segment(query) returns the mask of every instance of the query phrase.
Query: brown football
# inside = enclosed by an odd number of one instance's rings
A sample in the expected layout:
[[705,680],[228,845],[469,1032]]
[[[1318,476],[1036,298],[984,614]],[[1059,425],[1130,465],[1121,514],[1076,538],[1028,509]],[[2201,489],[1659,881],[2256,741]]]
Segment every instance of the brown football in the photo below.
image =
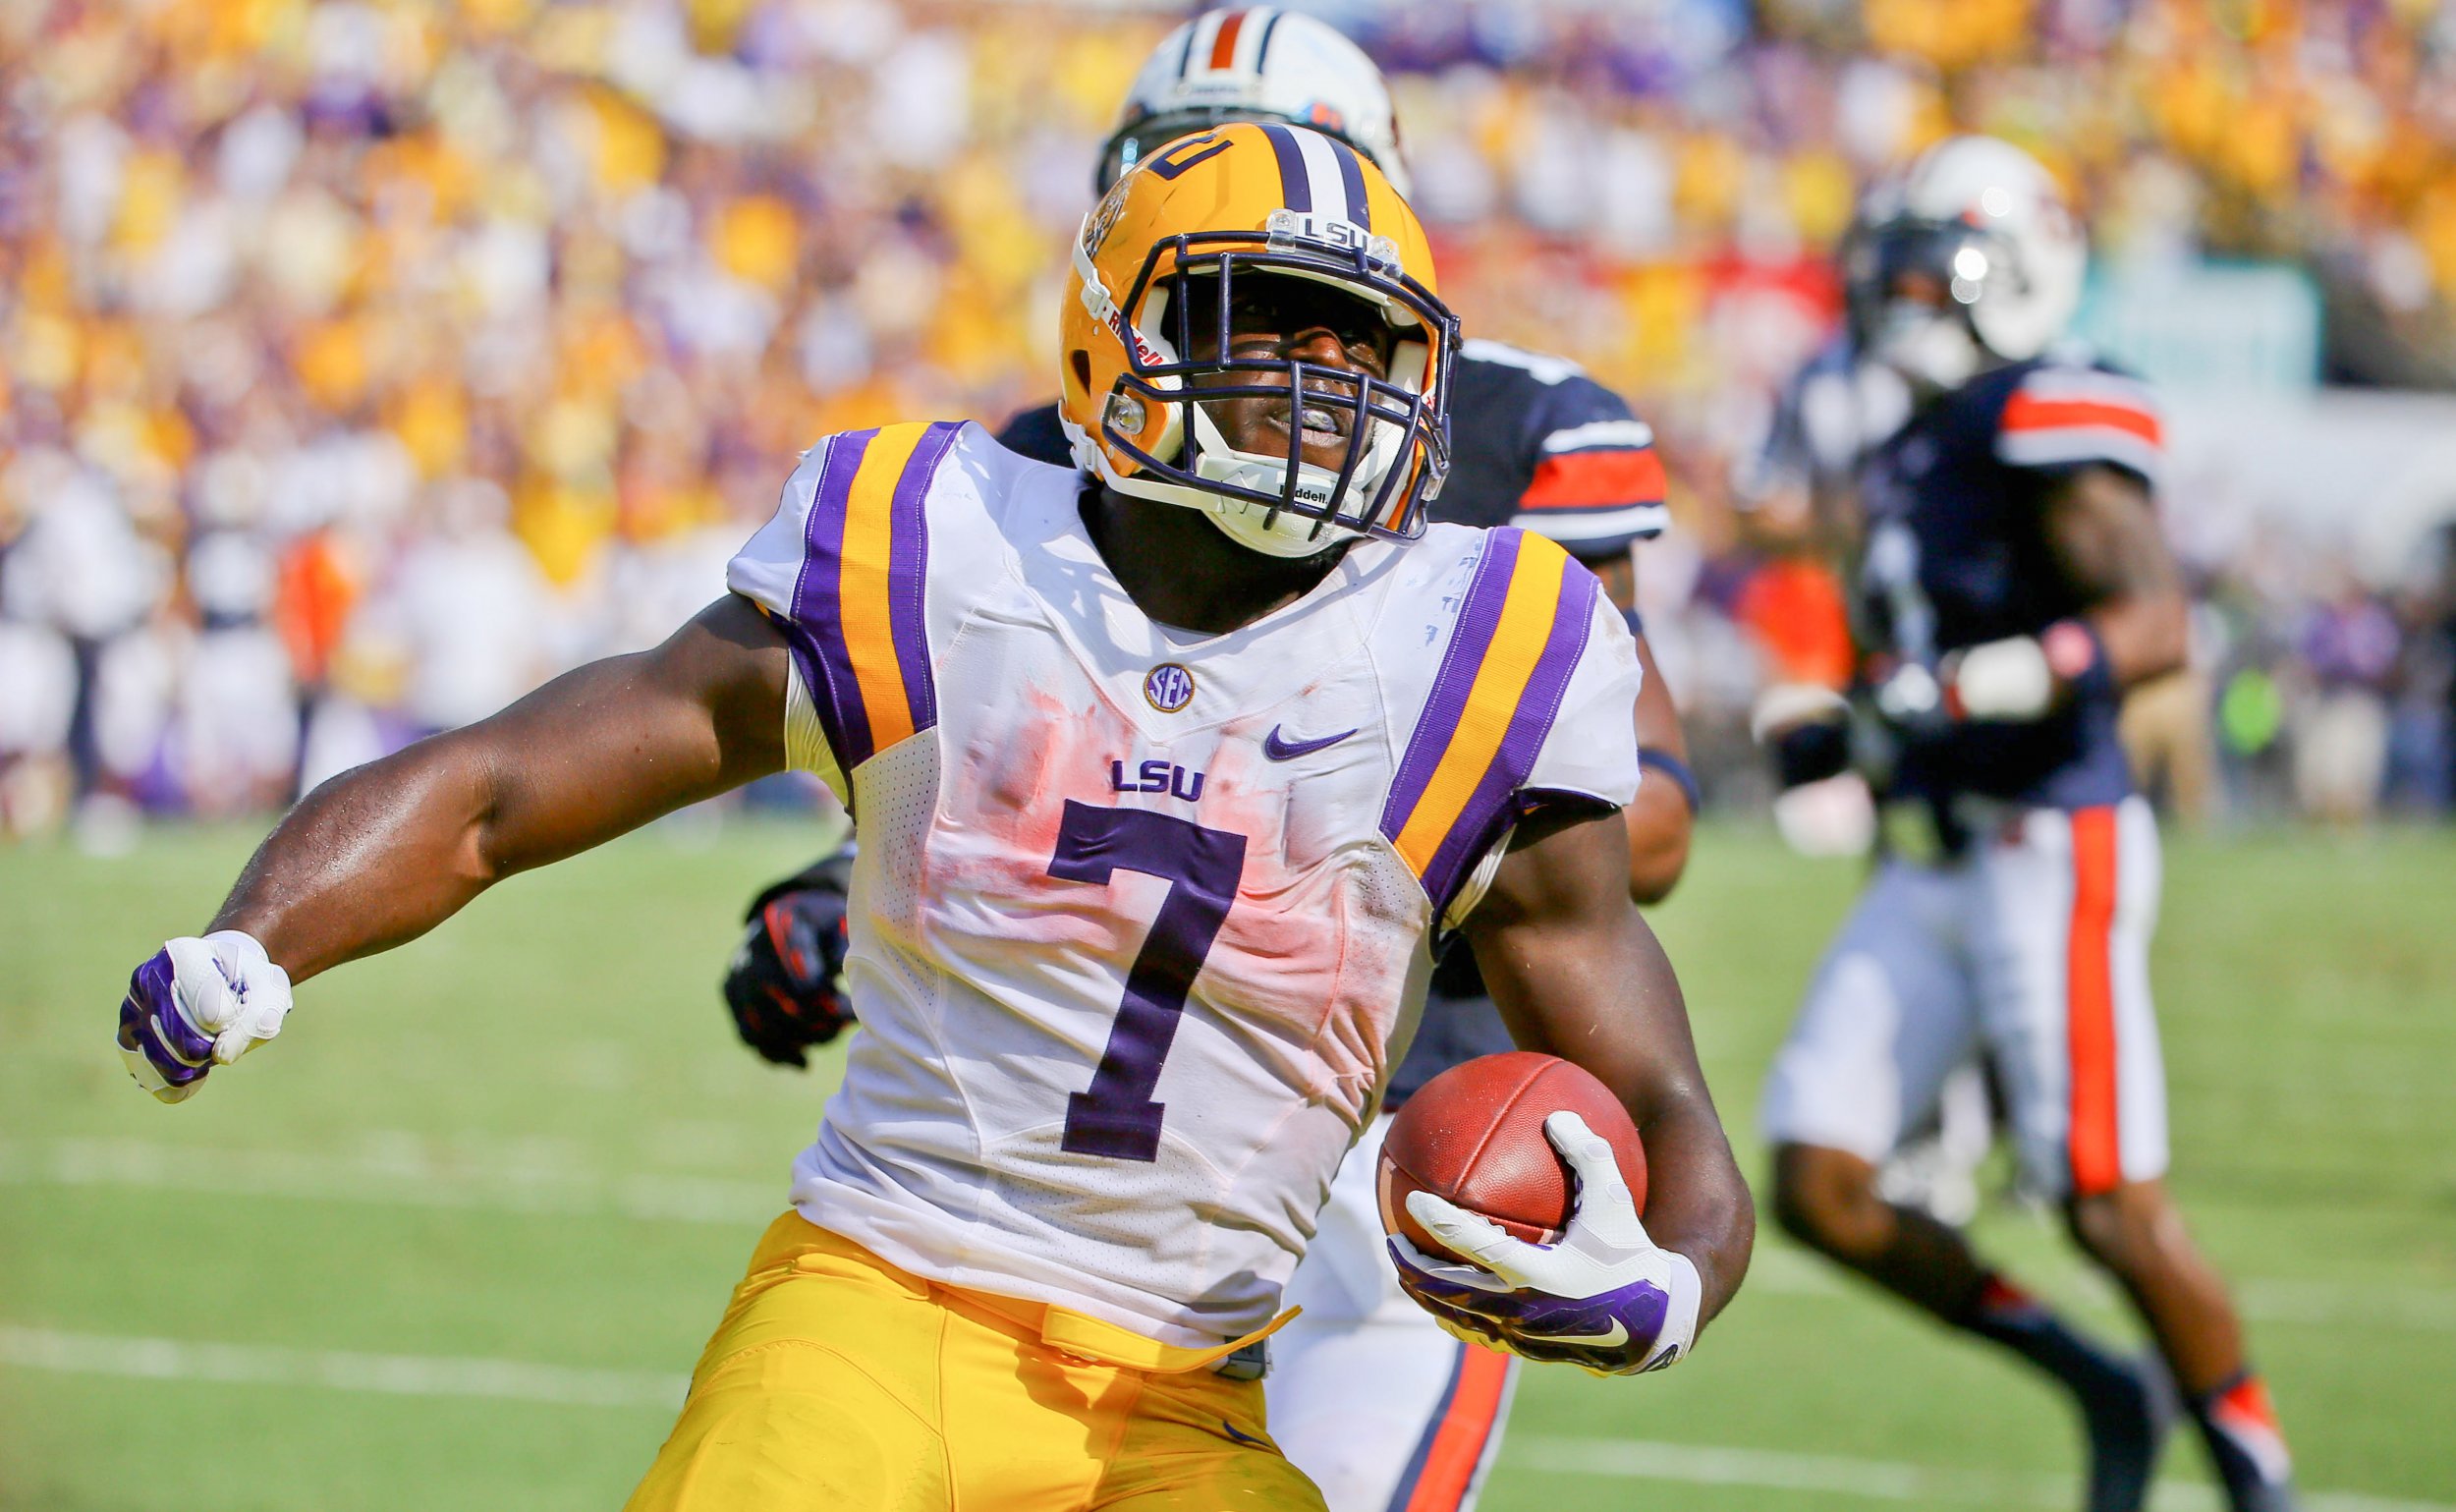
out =
[[1621,1103],[1597,1078],[1565,1060],[1535,1052],[1514,1051],[1473,1059],[1435,1076],[1406,1101],[1395,1116],[1380,1152],[1376,1193],[1385,1232],[1400,1233],[1428,1255],[1461,1259],[1434,1242],[1404,1206],[1407,1194],[1423,1189],[1495,1220],[1523,1240],[1552,1243],[1567,1223],[1575,1190],[1575,1176],[1542,1132],[1542,1123],[1553,1111],[1575,1111],[1610,1145],[1641,1212],[1647,1193],[1647,1163],[1638,1131]]

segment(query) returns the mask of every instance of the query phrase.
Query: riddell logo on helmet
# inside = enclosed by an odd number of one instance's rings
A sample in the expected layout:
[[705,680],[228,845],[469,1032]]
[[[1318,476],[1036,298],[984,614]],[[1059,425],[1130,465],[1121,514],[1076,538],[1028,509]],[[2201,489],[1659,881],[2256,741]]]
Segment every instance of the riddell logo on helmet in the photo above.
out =
[[1132,352],[1138,364],[1142,366],[1159,365],[1165,361],[1156,349],[1151,347],[1141,331],[1127,322],[1122,311],[1096,292],[1096,286],[1087,283],[1084,288],[1083,301],[1088,309],[1103,322],[1120,343]]

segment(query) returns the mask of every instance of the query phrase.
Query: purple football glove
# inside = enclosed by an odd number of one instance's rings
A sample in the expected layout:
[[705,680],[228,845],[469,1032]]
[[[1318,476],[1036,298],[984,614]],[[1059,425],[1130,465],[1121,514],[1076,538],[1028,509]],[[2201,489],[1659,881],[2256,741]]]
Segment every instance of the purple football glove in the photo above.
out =
[[1571,1166],[1579,1184],[1572,1217],[1558,1244],[1545,1246],[1519,1240],[1493,1221],[1423,1190],[1409,1195],[1408,1209],[1441,1245],[1477,1263],[1445,1263],[1393,1234],[1388,1241],[1402,1288],[1453,1335],[1535,1360],[1574,1363],[1597,1374],[1640,1372],[1668,1367],[1688,1351],[1697,1331],[1702,1290],[1696,1268],[1687,1259],[1651,1244],[1610,1148],[1575,1112],[1560,1111],[1545,1119],[1544,1133]]
[[833,856],[762,892],[748,912],[743,939],[730,963],[722,990],[741,1039],[762,1057],[777,1064],[807,1067],[807,1048],[830,1041],[855,1021],[841,974],[849,951],[848,897],[852,858],[849,852]]
[[268,959],[260,943],[243,931],[222,930],[204,936],[174,939],[136,970],[120,1010],[117,1044],[134,1079],[161,1101],[178,1103],[194,1093],[214,1065],[228,1063],[278,1034],[293,999],[287,973]]

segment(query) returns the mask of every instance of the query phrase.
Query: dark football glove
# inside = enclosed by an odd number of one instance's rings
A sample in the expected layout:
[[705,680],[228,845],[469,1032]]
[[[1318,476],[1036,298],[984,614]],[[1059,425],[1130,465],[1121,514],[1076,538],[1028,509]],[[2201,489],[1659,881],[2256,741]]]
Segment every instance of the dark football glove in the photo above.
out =
[[1758,698],[1750,725],[1756,742],[1772,756],[1783,791],[1828,778],[1850,768],[1852,757],[1852,707],[1842,696],[1822,686],[1807,684],[1776,684],[1765,689]]
[[742,1041],[771,1063],[806,1068],[808,1048],[829,1042],[856,1021],[841,975],[849,948],[848,912],[853,853],[848,849],[763,890],[747,912],[745,932],[723,981],[722,992]]

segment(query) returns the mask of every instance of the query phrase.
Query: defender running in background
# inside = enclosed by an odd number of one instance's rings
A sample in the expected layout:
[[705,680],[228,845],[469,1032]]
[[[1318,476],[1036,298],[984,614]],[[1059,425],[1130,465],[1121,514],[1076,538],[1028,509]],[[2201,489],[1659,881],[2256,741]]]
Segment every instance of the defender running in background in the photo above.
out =
[[2058,344],[2078,301],[2087,248],[2044,169],[2006,142],[1970,137],[1941,143],[1874,195],[1845,256],[1856,346],[1909,382],[1909,412],[1859,463],[1854,612],[1863,667],[1855,694],[1776,722],[1786,778],[1812,781],[1855,760],[1878,798],[1883,854],[1875,874],[1824,959],[1769,1078],[1762,1106],[1781,1223],[1803,1241],[1957,1328],[2014,1351],[2070,1390],[2090,1433],[2092,1512],[2141,1507],[2164,1431],[2163,1378],[2087,1339],[1973,1253],[1958,1230],[1877,1194],[1878,1167],[1932,1109],[1945,1078],[1982,1045],[1997,1073],[2026,1179],[2062,1201],[2075,1242],[2125,1290],[2184,1393],[2237,1512],[2279,1512],[2294,1505],[2285,1447],[2222,1281],[2190,1241],[2161,1181],[2168,1158],[2164,1082],[2147,969],[2159,889],[2157,831],[2115,736],[2122,692],[2183,663],[2188,603],[2152,508],[2162,429],[2144,385]]

